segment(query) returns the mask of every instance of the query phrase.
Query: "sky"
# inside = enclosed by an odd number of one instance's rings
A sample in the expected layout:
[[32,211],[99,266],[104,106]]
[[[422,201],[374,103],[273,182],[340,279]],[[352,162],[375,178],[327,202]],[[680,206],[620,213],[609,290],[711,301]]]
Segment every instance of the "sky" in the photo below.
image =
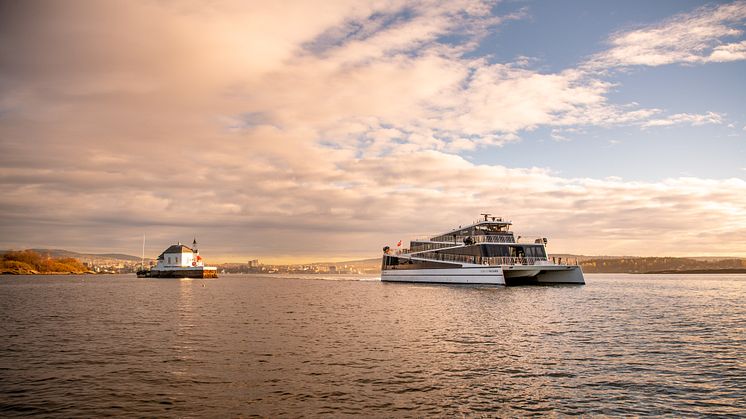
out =
[[517,234],[548,236],[550,253],[653,256],[746,256],[746,2],[660,1],[350,1],[342,0],[263,2],[240,1],[0,1],[0,249],[59,248],[83,252],[139,254],[145,234],[147,256],[156,256],[171,243],[197,240],[208,263],[257,259],[263,262],[334,261],[378,257],[383,246],[468,224],[485,211],[512,221]]

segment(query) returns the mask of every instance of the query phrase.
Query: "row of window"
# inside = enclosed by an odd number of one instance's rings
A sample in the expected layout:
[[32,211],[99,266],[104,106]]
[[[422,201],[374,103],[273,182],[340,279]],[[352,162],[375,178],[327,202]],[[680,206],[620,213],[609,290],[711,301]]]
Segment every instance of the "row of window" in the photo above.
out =
[[483,244],[479,245],[462,247],[452,249],[442,250],[438,253],[443,253],[459,255],[464,255],[480,257],[546,257],[545,248],[541,245],[535,245],[531,244],[525,245],[514,244],[506,245],[494,245]]
[[454,268],[453,264],[442,263],[433,261],[410,260],[386,255],[383,259],[382,270],[397,270],[420,269],[431,269]]
[[482,256],[493,257],[546,257],[545,247],[541,245],[509,245],[507,246],[482,246]]
[[428,251],[426,250],[440,249],[446,247],[450,247],[454,245],[451,243],[428,243],[422,242],[412,241],[410,247],[410,252]]
[[[170,257],[166,257],[166,263],[170,265],[171,263],[172,265],[172,258]],[[179,263],[179,259],[178,257],[174,257],[173,260],[173,264],[177,264]]]

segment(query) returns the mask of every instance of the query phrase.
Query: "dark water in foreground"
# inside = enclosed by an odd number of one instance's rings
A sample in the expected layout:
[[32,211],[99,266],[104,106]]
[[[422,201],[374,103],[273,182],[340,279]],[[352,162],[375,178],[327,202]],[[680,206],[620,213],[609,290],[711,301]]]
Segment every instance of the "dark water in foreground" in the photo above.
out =
[[578,414],[690,416],[706,414],[746,416],[746,275],[708,276],[587,275],[587,286],[519,287],[512,288],[387,284],[376,281],[308,279],[235,275],[213,280],[137,279],[131,276],[81,277],[0,277],[0,416],[31,414],[62,417],[115,415],[132,416],[315,416],[338,415],[395,416],[523,416],[533,414]]

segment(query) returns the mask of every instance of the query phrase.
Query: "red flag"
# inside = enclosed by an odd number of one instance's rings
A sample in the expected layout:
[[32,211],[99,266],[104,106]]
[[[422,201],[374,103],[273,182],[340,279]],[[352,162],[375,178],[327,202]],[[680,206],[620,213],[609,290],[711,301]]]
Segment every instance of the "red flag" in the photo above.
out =
[[400,240],[397,245],[397,247],[400,247],[402,243],[402,241]]

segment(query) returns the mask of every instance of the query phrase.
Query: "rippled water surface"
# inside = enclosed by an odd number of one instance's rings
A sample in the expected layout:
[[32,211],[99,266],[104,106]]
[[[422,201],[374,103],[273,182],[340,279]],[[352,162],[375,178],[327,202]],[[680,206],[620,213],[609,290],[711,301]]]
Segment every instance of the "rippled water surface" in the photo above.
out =
[[131,276],[0,277],[0,416],[35,414],[58,417],[115,415],[132,416],[295,416],[356,415],[379,416],[496,416],[576,414],[692,416],[706,414],[746,416],[746,276],[588,275],[586,286],[513,287],[437,286],[381,283],[374,278],[328,280],[274,276],[228,275],[216,280],[137,279]]

